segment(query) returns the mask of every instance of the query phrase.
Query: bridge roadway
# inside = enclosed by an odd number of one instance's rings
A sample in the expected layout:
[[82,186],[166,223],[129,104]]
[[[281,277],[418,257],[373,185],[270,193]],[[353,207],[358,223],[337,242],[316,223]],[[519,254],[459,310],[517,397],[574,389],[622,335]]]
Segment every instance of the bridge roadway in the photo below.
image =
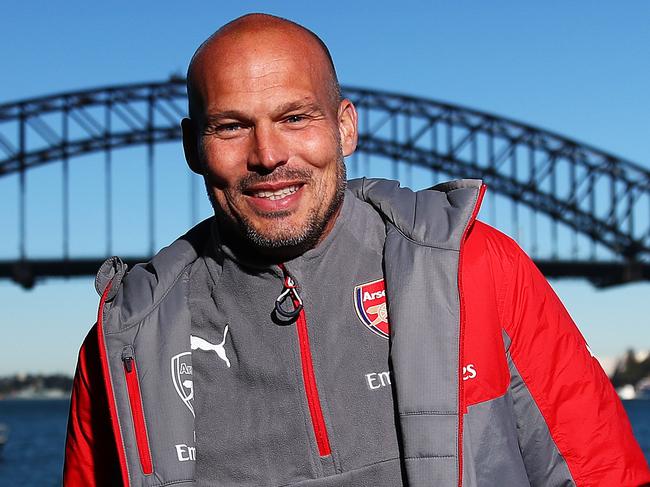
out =
[[[604,287],[642,280],[650,281],[650,264],[641,262],[594,262],[562,260],[535,259],[536,264],[547,278],[585,278],[597,287]],[[55,278],[86,277],[94,276],[105,258],[76,258],[67,260],[55,259],[35,259],[20,261],[0,260],[0,279],[10,279],[27,289],[32,288],[39,280]],[[121,258],[130,268],[138,263],[147,262],[149,258],[132,256]]]

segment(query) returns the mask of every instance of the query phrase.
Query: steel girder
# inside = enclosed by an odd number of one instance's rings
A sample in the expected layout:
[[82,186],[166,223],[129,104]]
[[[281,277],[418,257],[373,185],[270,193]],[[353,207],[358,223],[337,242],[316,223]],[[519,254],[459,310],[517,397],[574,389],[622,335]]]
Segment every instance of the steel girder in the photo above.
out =
[[[425,167],[455,177],[481,178],[495,191],[516,202],[544,214],[609,249],[622,261],[629,263],[650,261],[650,170],[601,150],[543,129],[487,113],[438,101],[347,86],[343,91],[356,105],[360,113],[360,151],[416,166]],[[153,144],[180,138],[179,120],[185,113],[186,93],[183,79],[173,77],[170,81],[106,87],[24,100],[0,105],[0,177],[25,172],[37,166],[85,154],[136,145]]]
[[[346,94],[361,111],[360,149],[370,153],[443,172],[454,177],[482,178],[494,191],[540,212],[603,245],[625,261],[650,261],[650,171],[639,165],[579,142],[539,128],[474,110],[445,103],[408,96],[348,87]],[[375,111],[374,121],[366,115]]]

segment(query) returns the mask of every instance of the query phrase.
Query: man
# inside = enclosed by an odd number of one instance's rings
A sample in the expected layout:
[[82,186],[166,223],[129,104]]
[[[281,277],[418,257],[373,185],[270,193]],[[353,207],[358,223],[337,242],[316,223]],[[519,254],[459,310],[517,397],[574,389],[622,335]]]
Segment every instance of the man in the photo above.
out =
[[636,486],[650,481],[650,474],[620,403],[585,342],[545,280],[513,241],[475,219],[485,187],[478,181],[458,181],[416,194],[389,181],[360,180],[346,185],[343,158],[356,150],[358,117],[351,101],[342,98],[327,47],[311,32],[289,21],[261,14],[245,16],[222,27],[197,50],[188,70],[189,118],[182,121],[185,154],[190,168],[203,176],[216,215],[128,274],[118,258],[109,259],[100,270],[95,286],[102,295],[97,323],[81,350],[71,406],[64,477],[66,485],[112,485],[361,486]]

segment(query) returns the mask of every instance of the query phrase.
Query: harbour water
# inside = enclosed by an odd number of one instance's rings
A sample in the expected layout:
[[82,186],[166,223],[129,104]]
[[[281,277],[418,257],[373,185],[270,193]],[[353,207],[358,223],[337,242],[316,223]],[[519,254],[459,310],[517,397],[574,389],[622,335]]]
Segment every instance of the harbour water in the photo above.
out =
[[[61,485],[61,476],[66,425],[69,406],[69,400],[2,400],[0,404],[0,422],[9,425],[9,440],[0,456],[0,487],[52,487]],[[646,458],[650,460],[650,399],[623,401],[630,419],[636,436],[644,452]]]
[[69,405],[69,400],[55,399],[51,400],[0,400],[0,423],[6,424],[9,429],[7,442],[0,457],[0,487],[49,487],[60,486],[63,461],[65,435]]

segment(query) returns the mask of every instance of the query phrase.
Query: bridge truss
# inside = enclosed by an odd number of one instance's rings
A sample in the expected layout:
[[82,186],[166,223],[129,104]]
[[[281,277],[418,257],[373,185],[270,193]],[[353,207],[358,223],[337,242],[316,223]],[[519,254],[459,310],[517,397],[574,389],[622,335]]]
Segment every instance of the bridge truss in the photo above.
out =
[[[343,93],[356,104],[360,117],[360,136],[358,152],[348,160],[349,174],[392,176],[413,187],[424,187],[447,178],[481,178],[488,184],[487,220],[495,225],[498,217],[514,237],[520,239],[546,275],[553,277],[583,277],[600,286],[650,278],[650,170],[601,150],[551,132],[491,114],[438,101],[347,86]],[[116,86],[59,94],[0,105],[0,182],[15,179],[17,253],[0,259],[0,277],[9,277],[27,287],[43,276],[92,275],[103,258],[111,252],[113,236],[115,179],[112,156],[121,149],[138,146],[146,148],[146,156],[133,164],[145,164],[147,211],[144,224],[148,248],[128,261],[146,260],[156,249],[156,146],[180,139],[179,121],[185,114],[185,86],[182,78],[162,82]],[[103,214],[106,251],[96,256],[76,256],[70,251],[71,227],[71,160],[91,154],[103,155]],[[58,256],[36,258],[28,253],[28,174],[43,165],[60,165],[61,203],[61,244]],[[191,203],[193,221],[197,220],[196,203]]]

